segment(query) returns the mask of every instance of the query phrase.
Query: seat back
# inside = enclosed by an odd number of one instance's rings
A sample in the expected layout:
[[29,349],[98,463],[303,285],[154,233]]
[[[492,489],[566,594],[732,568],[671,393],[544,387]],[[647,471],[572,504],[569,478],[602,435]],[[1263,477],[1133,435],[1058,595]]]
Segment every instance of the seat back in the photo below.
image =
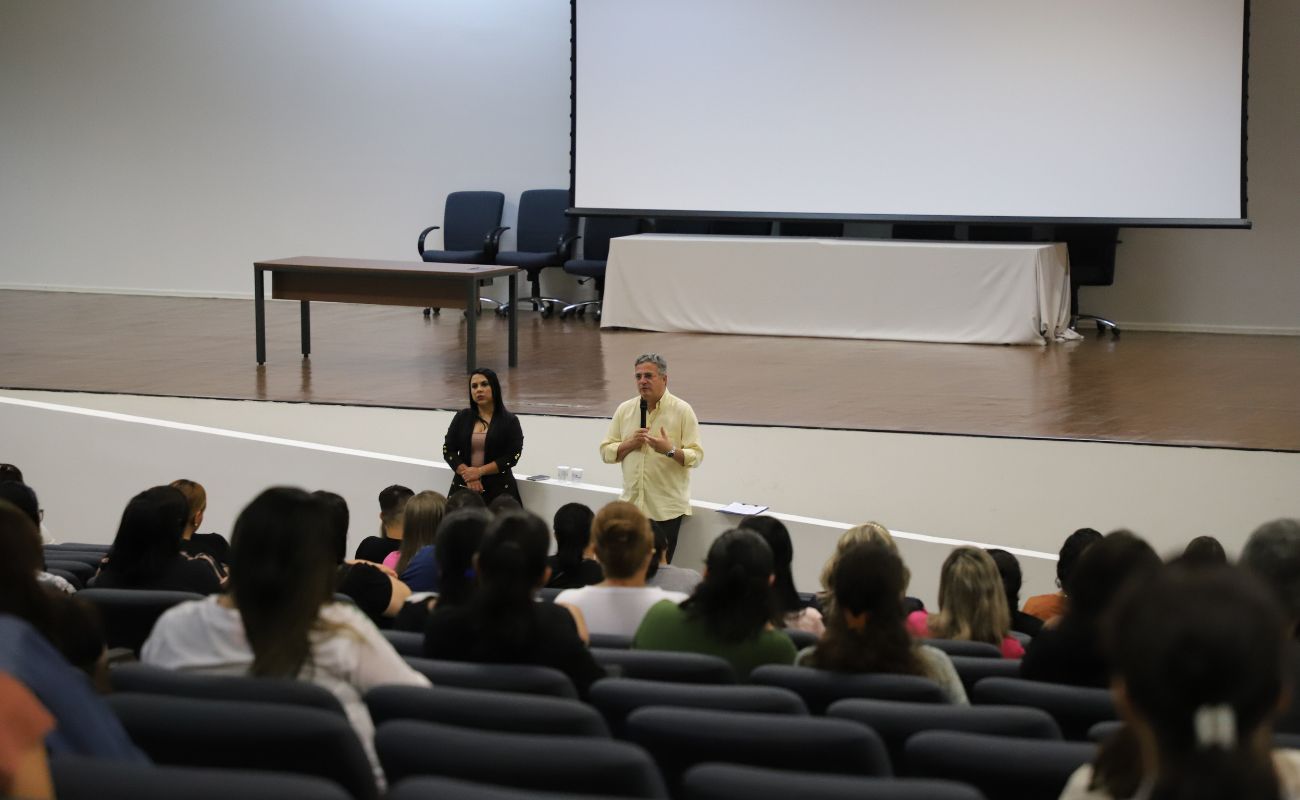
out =
[[835,701],[852,698],[886,699],[913,702],[946,703],[947,699],[939,685],[931,680],[913,675],[839,673],[806,667],[779,665],[764,665],[754,670],[749,678],[753,683],[790,689],[801,697],[813,715],[824,714],[828,706]]
[[689,768],[698,764],[715,762],[839,774],[888,776],[892,774],[887,752],[879,737],[865,726],[844,720],[783,715],[664,707],[646,707],[633,712],[626,720],[625,737],[647,749],[654,758],[674,796],[678,796],[682,777]]
[[852,720],[865,724],[880,735],[889,751],[897,772],[901,769],[904,744],[913,734],[928,730],[950,730],[1045,740],[1062,740],[1061,732],[1054,719],[1042,709],[1014,706],[973,706],[925,703],[913,703],[883,700],[850,699],[836,702],[827,709],[827,716]]
[[663,782],[650,757],[640,748],[628,743],[595,738],[482,731],[427,722],[392,720],[377,727],[376,748],[388,779],[394,784],[414,775],[432,775],[504,786],[560,792],[587,793],[595,789],[615,796],[658,798],[666,797]]
[[336,695],[323,687],[309,682],[286,678],[212,675],[190,672],[181,672],[139,663],[127,663],[109,669],[109,681],[113,691],[214,700],[235,700],[253,702],[286,704],[320,709],[341,715],[346,714]]
[[690,768],[684,776],[682,797],[686,800],[786,800],[791,797],[801,800],[926,800],[983,800],[983,796],[973,787],[953,782],[903,778],[886,778],[807,773],[727,764],[704,764]]
[[1001,678],[991,677],[978,681],[971,697],[973,704],[1021,705],[1042,709],[1053,716],[1066,739],[1087,741],[1089,729],[1098,722],[1118,719],[1118,715],[1110,692],[1104,689],[1057,684],[1014,678]]
[[994,659],[981,656],[973,656],[951,655],[950,658],[963,684],[968,696],[972,694],[976,683],[986,677],[995,677],[1018,678],[1020,674],[1020,667],[1021,661],[1017,659]]
[[236,770],[132,764],[106,760],[66,756],[51,758],[50,769],[56,795],[61,800],[174,800],[182,797],[187,800],[349,800],[350,796],[339,784],[314,776]]
[[537,189],[523,191],[520,196],[517,224],[516,246],[518,251],[537,253],[556,251],[559,240],[574,227],[574,221],[564,213],[570,206],[568,189]]
[[602,714],[615,735],[622,736],[627,716],[641,707],[664,706],[804,716],[808,714],[806,706],[797,694],[785,689],[768,686],[740,686],[688,684],[626,678],[608,678],[597,681],[589,691],[588,702]]
[[418,720],[462,727],[509,732],[609,738],[609,729],[600,713],[593,707],[573,700],[541,695],[532,696],[484,690],[442,687],[378,686],[366,693],[365,700],[375,725],[394,719]]
[[733,684],[737,683],[734,669],[729,662],[717,656],[695,653],[663,651],[609,649],[592,647],[591,653],[595,660],[613,676],[661,681],[702,684]]
[[439,798],[454,798],[458,800],[579,800],[614,800],[609,795],[544,792],[526,789],[505,787],[444,777],[414,776],[403,779],[386,794],[386,800],[433,800]]
[[582,239],[582,256],[584,260],[603,261],[608,259],[610,240],[617,237],[633,235],[639,232],[639,220],[634,218],[614,217],[588,217],[584,219]]
[[789,637],[797,650],[801,650],[816,645],[819,640],[818,636],[812,632],[799,629],[789,628],[785,628],[781,631]]
[[504,206],[504,194],[493,191],[457,191],[447,195],[444,211],[443,234],[443,250],[483,250],[485,240],[489,233],[500,225]]
[[46,571],[54,572],[56,570],[68,573],[74,576],[83,587],[95,574],[97,568],[84,561],[47,558],[45,562]]
[[952,656],[957,655],[971,657],[1002,658],[1002,652],[998,646],[985,642],[949,639],[925,639],[923,643],[932,646]]
[[102,617],[107,647],[112,648],[127,648],[138,654],[158,618],[168,609],[180,603],[195,600],[202,600],[203,596],[195,593],[157,590],[91,588],[78,592],[78,597],[95,605]]
[[380,630],[383,635],[400,655],[407,656],[421,657],[423,654],[424,638],[423,634],[411,631],[389,630]]
[[530,694],[548,695],[566,698],[578,698],[578,693],[568,676],[556,669],[544,666],[523,664],[487,664],[429,659],[408,656],[404,658],[410,666],[425,675],[436,686],[444,686]]
[[621,650],[627,650],[632,648],[633,636],[623,634],[601,633],[591,632],[589,644],[591,648],[595,648]]
[[950,731],[927,731],[912,736],[905,745],[904,764],[909,775],[959,781],[975,786],[988,797],[1013,797],[1025,800],[1056,800],[1075,769],[1095,759],[1097,747],[1089,743],[1058,741],[1042,741]]
[[359,800],[368,800],[377,796],[374,772],[358,738],[345,716],[320,709],[289,705],[231,700],[209,700],[173,696],[121,693],[106,698],[133,741],[157,763],[184,766],[264,770],[314,775],[334,781]]

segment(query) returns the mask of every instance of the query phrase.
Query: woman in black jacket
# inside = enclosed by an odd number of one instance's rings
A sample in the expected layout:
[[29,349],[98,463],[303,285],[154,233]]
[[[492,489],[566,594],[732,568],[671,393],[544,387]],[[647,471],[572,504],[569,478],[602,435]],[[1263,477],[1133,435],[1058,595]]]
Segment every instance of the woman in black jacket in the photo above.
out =
[[458,412],[450,424],[445,437],[443,452],[444,459],[456,474],[450,491],[469,489],[480,493],[486,503],[502,494],[509,494],[523,505],[511,470],[522,454],[523,434],[518,418],[508,411],[503,402],[499,380],[495,372],[487,368],[478,368],[471,373],[469,383],[469,407]]

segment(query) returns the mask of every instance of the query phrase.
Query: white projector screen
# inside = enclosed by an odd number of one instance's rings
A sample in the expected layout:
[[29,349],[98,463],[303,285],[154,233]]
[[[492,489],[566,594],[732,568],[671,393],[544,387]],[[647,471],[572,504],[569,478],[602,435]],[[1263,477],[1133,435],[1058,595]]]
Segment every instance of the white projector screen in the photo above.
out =
[[579,211],[646,211],[797,218],[1074,221],[1156,225],[1245,225],[1243,149],[1245,0],[654,0],[574,0],[574,203]]

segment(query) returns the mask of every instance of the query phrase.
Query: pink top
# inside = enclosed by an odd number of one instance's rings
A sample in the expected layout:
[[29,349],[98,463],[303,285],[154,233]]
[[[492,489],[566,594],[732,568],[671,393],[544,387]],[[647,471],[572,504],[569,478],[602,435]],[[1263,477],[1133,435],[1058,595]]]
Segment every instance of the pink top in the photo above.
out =
[[474,432],[471,437],[471,451],[470,466],[475,467],[483,466],[485,462],[485,450],[486,432]]
[[[934,638],[931,633],[928,622],[928,612],[920,610],[909,615],[907,619],[907,626],[910,633],[917,638]],[[1024,649],[1018,640],[1008,635],[1003,638],[1000,644],[1002,657],[1008,659],[1021,659],[1024,654]]]
[[395,570],[400,557],[400,550],[396,550],[386,555],[382,562],[383,566],[390,568]]

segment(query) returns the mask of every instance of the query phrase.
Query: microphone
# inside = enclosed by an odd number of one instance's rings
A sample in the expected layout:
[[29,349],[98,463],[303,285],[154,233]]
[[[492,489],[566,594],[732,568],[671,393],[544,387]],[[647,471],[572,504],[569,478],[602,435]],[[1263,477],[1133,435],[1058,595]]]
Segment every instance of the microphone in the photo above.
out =
[[642,398],[640,401],[640,428],[646,428],[647,424],[647,417],[648,403],[646,399]]

